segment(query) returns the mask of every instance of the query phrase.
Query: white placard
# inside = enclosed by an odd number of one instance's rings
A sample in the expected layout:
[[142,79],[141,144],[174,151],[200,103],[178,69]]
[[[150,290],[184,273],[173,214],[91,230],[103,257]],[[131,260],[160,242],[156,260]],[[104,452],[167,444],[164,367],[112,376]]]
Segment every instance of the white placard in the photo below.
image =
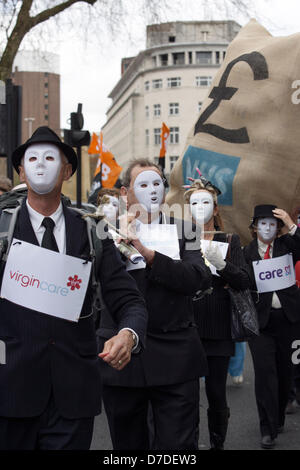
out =
[[[170,224],[140,224],[138,231],[138,236],[142,244],[148,248],[152,250],[156,251],[169,257],[176,260],[180,260],[180,251],[178,237],[177,226]],[[128,261],[126,265],[128,271],[133,270],[145,268],[146,266],[145,262],[141,261],[136,264],[131,263]]]
[[204,258],[205,263],[210,269],[213,275],[219,276],[216,269],[205,257],[205,253],[209,246],[215,247],[216,246],[218,247],[221,253],[224,260],[226,259],[229,244],[226,242],[221,242],[201,239],[201,248]]
[[92,264],[71,256],[58,253],[17,239],[13,239],[6,264],[3,277],[0,296],[14,303],[39,312],[72,321],[78,321],[87,289]]
[[261,260],[252,262],[258,293],[268,292],[272,292],[290,287],[296,283],[295,276],[295,272],[293,262],[293,258],[291,254],[281,256],[270,259]]

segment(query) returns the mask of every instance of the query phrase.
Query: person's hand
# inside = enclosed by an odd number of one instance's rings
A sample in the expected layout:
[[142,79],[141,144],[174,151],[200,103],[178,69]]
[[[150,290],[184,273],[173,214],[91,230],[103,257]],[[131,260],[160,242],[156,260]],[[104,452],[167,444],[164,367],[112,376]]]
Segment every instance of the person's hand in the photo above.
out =
[[120,331],[117,335],[111,338],[105,342],[103,350],[98,356],[102,359],[112,367],[117,370],[121,370],[130,362],[131,358],[131,353],[134,343],[131,331],[125,329]]
[[120,242],[121,240],[128,244],[133,240],[137,239],[136,230],[136,219],[137,215],[126,212],[126,213],[119,217],[119,222],[121,238],[120,237]]
[[138,237],[136,233],[136,219],[137,215],[129,214],[131,213],[127,213],[119,218],[120,222],[120,233],[125,237],[119,239],[118,242],[123,241],[128,244],[130,244],[135,247],[144,258],[146,263],[151,266],[153,262],[155,254],[155,251],[149,249],[142,244]]
[[282,209],[277,208],[271,212],[273,212],[275,218],[282,220],[282,221],[286,227],[290,230],[290,229],[294,224],[293,220],[291,218],[287,212]]
[[207,260],[218,270],[221,270],[225,268],[226,264],[219,249],[217,245],[213,245],[210,243],[204,255]]

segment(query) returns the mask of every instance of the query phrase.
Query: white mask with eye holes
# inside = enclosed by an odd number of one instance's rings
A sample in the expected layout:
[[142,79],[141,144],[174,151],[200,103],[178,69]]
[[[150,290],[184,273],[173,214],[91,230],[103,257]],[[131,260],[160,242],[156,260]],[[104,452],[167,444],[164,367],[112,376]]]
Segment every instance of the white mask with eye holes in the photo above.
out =
[[199,223],[207,224],[213,216],[214,208],[214,202],[212,194],[206,191],[201,191],[199,192],[195,192],[191,194],[190,201],[190,208],[193,218]]
[[277,233],[278,223],[276,219],[272,217],[267,217],[263,218],[259,218],[257,224],[257,231],[260,240],[266,243],[268,243],[272,242],[274,238],[276,238]]
[[133,186],[135,195],[139,203],[145,207],[148,213],[157,212],[159,208],[163,201],[164,197],[165,190],[163,181],[160,175],[156,171],[150,170],[145,170],[138,174],[134,182]]
[[29,146],[24,153],[24,170],[30,186],[34,192],[41,195],[50,193],[55,188],[62,164],[62,159],[58,147],[49,143],[37,143]]
[[119,201],[117,197],[109,195],[105,195],[109,200],[109,202],[102,205],[101,204],[101,208],[105,216],[109,221],[113,221],[115,222],[118,215],[119,207]]

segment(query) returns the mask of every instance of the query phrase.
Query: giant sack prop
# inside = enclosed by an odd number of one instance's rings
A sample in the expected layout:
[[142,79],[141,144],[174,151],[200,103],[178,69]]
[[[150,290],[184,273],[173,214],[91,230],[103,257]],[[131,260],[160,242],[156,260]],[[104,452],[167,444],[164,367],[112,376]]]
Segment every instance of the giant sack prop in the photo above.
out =
[[249,225],[254,206],[258,204],[274,204],[290,212],[300,204],[300,33],[285,37],[274,37],[255,20],[251,20],[239,33],[229,46],[223,63],[214,80],[199,117],[188,136],[184,154],[177,162],[171,174],[171,185],[167,200],[168,204],[183,203],[183,192],[182,185],[189,184],[188,177],[197,178],[196,167],[200,169],[204,176],[219,188],[223,194],[218,198],[227,231],[240,233],[243,243],[249,241]]

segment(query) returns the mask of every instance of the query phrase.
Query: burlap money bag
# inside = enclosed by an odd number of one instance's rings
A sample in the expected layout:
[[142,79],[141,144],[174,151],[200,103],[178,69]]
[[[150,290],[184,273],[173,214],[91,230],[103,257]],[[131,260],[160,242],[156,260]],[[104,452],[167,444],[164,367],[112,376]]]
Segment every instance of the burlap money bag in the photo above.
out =
[[285,37],[274,37],[255,20],[251,20],[239,33],[229,46],[223,63],[214,79],[199,116],[188,137],[184,152],[172,171],[170,181],[170,189],[167,199],[168,204],[183,203],[183,184],[189,184],[187,177],[197,177],[196,167],[198,167],[206,178],[219,187],[222,193],[218,200],[227,231],[239,233],[244,243],[250,240],[248,226],[256,204],[274,204],[290,212],[300,203],[300,33]]

